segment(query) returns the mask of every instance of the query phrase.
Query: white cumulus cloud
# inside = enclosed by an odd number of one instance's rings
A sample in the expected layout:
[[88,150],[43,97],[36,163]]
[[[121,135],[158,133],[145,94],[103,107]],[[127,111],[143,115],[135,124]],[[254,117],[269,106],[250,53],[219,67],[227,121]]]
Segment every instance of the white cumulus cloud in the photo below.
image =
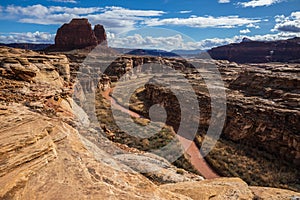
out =
[[106,7],[105,13],[109,15],[116,16],[122,16],[129,17],[127,16],[140,17],[147,17],[160,16],[166,13],[164,11],[152,10],[135,10],[127,9],[122,7],[110,6],[111,7]]
[[245,30],[240,30],[241,35],[242,34],[246,34],[252,32],[248,29],[243,29]]
[[0,37],[0,43],[53,43],[55,35],[56,34],[50,34],[50,33],[35,31],[37,32],[14,33],[5,34],[1,34]]
[[284,40],[296,37],[300,37],[300,33],[291,33],[285,32],[287,33],[282,32],[275,34],[256,35],[248,37],[250,36],[248,36],[246,37],[252,40],[263,41],[269,41],[280,40]]
[[260,28],[260,26],[253,24],[249,24],[245,27],[249,28],[253,28],[258,29]]
[[300,37],[300,33],[286,33],[280,32],[282,33],[248,36],[244,34],[238,35],[228,38],[212,38],[204,39],[199,41],[185,40],[183,36],[179,34],[176,34],[172,36],[164,37],[158,37],[148,36],[144,37],[140,34],[136,34],[128,36],[123,37],[108,32],[108,42],[111,47],[127,48],[138,49],[136,48],[149,49],[160,49],[169,51],[177,49],[188,50],[195,50],[199,49],[202,50],[206,50],[215,47],[228,44],[233,43],[241,42],[243,38],[247,37],[248,39],[256,41],[267,41],[282,40],[291,38],[296,37]]
[[18,21],[23,23],[42,24],[47,25],[52,24],[56,24],[58,25],[69,22],[73,18],[88,18],[92,24],[102,24],[111,31],[115,32],[119,32],[126,31],[133,29],[136,25],[148,18],[154,17],[158,17],[166,13],[164,11],[154,10],[133,10],[120,7],[113,6],[105,7],[76,7],[54,6],[46,6],[39,4],[35,5],[29,6],[20,6],[10,5],[2,9],[2,14],[10,18],[14,18]]
[[184,11],[181,11],[178,13],[185,14],[193,12],[190,10],[182,10]]
[[292,12],[290,16],[279,15],[275,16],[275,20],[276,24],[273,30],[274,31],[292,32],[300,32],[300,13],[299,11],[297,12]]
[[108,34],[108,40],[109,46],[116,47],[123,47],[136,49],[140,48],[145,49],[161,49],[165,50],[182,49],[184,48],[184,41],[183,37],[179,34],[173,35],[174,36],[163,37],[159,37],[147,36],[143,37],[142,35],[138,34],[131,35],[129,36],[121,37],[114,35]]
[[254,7],[252,8],[256,7],[267,6],[273,5],[273,4],[282,2],[284,0],[250,0],[252,1],[244,2],[239,2],[238,4],[242,6],[243,7]]
[[218,3],[230,3],[230,0],[218,0]]
[[75,0],[47,0],[50,1],[56,2],[67,3],[77,3],[77,1]]
[[154,18],[146,20],[145,23],[146,25],[151,26],[173,25],[201,28],[232,28],[246,25],[259,23],[262,20],[258,19],[245,18],[241,18],[238,16],[224,16],[218,17],[208,16],[202,17],[192,16],[188,18],[168,18],[162,19]]
[[[114,33],[128,31],[143,26],[159,26],[168,25],[185,26],[197,28],[234,28],[242,26],[248,26],[252,25],[256,26],[262,19],[249,18],[245,18],[237,16],[222,16],[218,17],[208,16],[191,16],[187,18],[163,18],[162,16],[166,14],[166,11],[156,10],[151,10],[129,9],[115,6],[99,7],[77,7],[55,6],[46,6],[39,4],[28,6],[20,6],[10,5],[3,8],[2,15],[9,18],[13,18],[22,23],[27,23],[48,25],[51,24],[60,25],[68,22],[73,18],[88,18],[93,25],[98,24],[104,25],[107,30]],[[181,13],[189,13],[189,10],[182,10]]]

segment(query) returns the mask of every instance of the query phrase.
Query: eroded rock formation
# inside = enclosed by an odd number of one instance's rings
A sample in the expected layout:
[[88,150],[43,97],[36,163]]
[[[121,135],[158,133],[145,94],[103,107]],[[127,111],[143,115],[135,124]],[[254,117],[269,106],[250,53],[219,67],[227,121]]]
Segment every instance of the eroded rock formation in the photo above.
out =
[[67,51],[75,49],[80,49],[88,47],[94,47],[100,44],[103,46],[107,47],[107,39],[105,30],[103,26],[98,24],[97,26],[96,24],[93,31],[91,24],[88,21],[88,19],[81,18],[83,19],[74,19],[69,23],[64,24],[64,25],[57,30],[57,33],[55,39],[55,44],[49,47],[47,50],[54,51]]
[[104,46],[107,46],[107,38],[105,30],[103,26],[103,25],[98,24],[96,25],[95,25],[94,29],[94,33],[96,37],[97,41],[97,44],[100,44]]

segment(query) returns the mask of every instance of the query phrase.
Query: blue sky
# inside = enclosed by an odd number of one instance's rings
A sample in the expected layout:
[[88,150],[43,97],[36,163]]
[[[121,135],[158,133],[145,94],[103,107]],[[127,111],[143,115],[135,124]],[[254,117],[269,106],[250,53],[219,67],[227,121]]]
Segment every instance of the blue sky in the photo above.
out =
[[106,28],[110,46],[123,47],[136,47],[141,46],[145,47],[170,49],[205,49],[233,42],[238,42],[244,37],[256,40],[268,40],[283,39],[300,36],[300,0],[187,0],[183,1],[175,0],[83,0],[46,0],[42,1],[32,0],[1,0],[0,7],[0,42],[6,43],[17,42],[48,43],[53,43],[56,31],[63,23],[67,23],[73,18],[84,17],[89,19],[92,24],[103,24]]

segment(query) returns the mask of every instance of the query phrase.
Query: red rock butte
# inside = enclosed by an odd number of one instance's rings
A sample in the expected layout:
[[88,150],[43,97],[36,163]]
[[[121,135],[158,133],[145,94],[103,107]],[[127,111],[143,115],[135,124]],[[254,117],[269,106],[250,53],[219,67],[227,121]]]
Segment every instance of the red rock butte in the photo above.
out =
[[77,19],[72,19],[70,23],[66,23],[60,27],[57,31],[55,39],[55,44],[51,46],[50,46],[48,50],[53,51],[66,51],[76,49],[80,49],[88,47],[96,46],[98,45],[107,46],[107,38],[105,30],[103,26],[99,24],[95,25],[94,29],[93,31],[92,26],[86,18],[75,18]]

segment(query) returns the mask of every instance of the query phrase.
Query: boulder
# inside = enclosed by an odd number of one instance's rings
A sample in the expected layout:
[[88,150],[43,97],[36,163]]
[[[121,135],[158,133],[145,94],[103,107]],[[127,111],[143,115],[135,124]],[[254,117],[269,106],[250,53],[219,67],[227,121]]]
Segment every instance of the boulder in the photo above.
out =
[[256,198],[256,199],[269,200],[277,200],[288,199],[295,200],[300,199],[300,193],[288,190],[275,188],[251,186],[252,187],[249,187],[254,194]]
[[169,191],[187,196],[195,200],[206,200],[210,199],[219,200],[238,200],[236,199],[244,200],[253,199],[254,196],[252,192],[248,187],[248,186],[245,182],[238,178],[218,178],[216,179],[206,180],[198,182],[184,182],[172,184],[166,184],[159,187],[162,189],[169,190]]

